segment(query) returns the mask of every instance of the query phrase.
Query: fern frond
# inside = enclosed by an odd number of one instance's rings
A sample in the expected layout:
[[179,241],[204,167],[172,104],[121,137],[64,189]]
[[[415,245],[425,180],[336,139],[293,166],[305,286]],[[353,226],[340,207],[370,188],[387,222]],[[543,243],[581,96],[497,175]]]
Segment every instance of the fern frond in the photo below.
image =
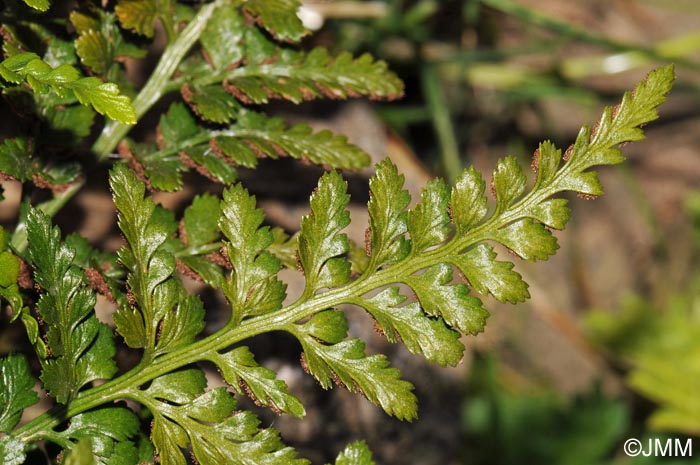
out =
[[182,172],[192,169],[213,180],[225,184],[232,184],[237,178],[237,167],[256,168],[261,158],[276,159],[287,156],[327,167],[342,169],[359,169],[369,164],[370,157],[358,147],[348,142],[346,136],[336,135],[326,130],[313,133],[309,126],[303,123],[287,128],[282,119],[268,117],[263,114],[247,111],[237,113],[237,122],[226,129],[206,129],[198,126],[194,118],[183,104],[173,104],[166,115],[161,118],[159,129],[159,145],[125,143],[120,148],[120,153],[147,182],[150,188],[167,191],[176,190],[182,188]]
[[[53,440],[77,455],[84,447],[100,458],[121,447],[129,455],[137,434],[130,411],[102,404],[126,397],[142,404],[154,414],[151,437],[162,464],[185,464],[183,449],[190,448],[199,464],[233,463],[244,454],[251,463],[306,464],[280,441],[278,432],[261,426],[250,412],[233,412],[237,402],[225,387],[209,388],[198,362],[214,363],[233,389],[276,411],[304,416],[304,406],[273,372],[257,364],[251,351],[241,343],[259,334],[284,330],[300,341],[302,365],[326,389],[335,384],[362,395],[399,419],[413,420],[418,414],[413,387],[383,354],[367,354],[364,341],[349,336],[344,311],[349,305],[365,309],[390,341],[402,341],[409,350],[442,365],[457,365],[463,354],[460,333],[475,334],[483,330],[487,314],[480,299],[488,294],[505,303],[527,300],[529,288],[510,261],[499,261],[493,245],[502,244],[526,260],[546,259],[558,246],[549,229],[564,229],[570,215],[566,200],[557,196],[566,191],[599,196],[603,191],[593,167],[622,162],[619,144],[642,138],[639,126],[652,121],[673,80],[672,66],[653,71],[618,107],[606,109],[596,128],[583,128],[565,155],[550,142],[541,144],[532,163],[538,175],[532,188],[514,157],[499,161],[492,180],[495,208],[489,209],[484,178],[474,169],[465,169],[450,192],[442,181],[429,182],[414,208],[396,167],[389,161],[380,162],[370,182],[369,220],[366,249],[368,255],[355,274],[349,256],[355,252],[343,231],[349,224],[347,183],[336,170],[323,174],[310,200],[310,209],[293,241],[264,225],[264,215],[246,189],[239,184],[226,188],[221,201],[211,196],[200,196],[186,212],[179,228],[174,216],[146,197],[146,185],[122,163],[113,168],[111,182],[120,228],[127,242],[118,255],[127,273],[128,299],[114,316],[117,331],[131,348],[143,349],[143,359],[133,370],[102,385],[77,393],[87,381],[113,376],[112,338],[90,311],[95,297],[86,289],[75,261],[76,248],[60,241],[60,233],[36,210],[29,216],[30,254],[43,295],[38,308],[44,319],[56,324],[48,332],[48,344],[53,353],[44,365],[43,381],[60,402],[68,400],[72,418],[66,429],[54,430],[64,420],[48,415],[31,426],[0,438],[0,455],[9,463],[20,463],[24,457],[27,435]],[[188,269],[221,288],[231,307],[231,320],[217,332],[203,337],[204,307],[198,297],[188,296],[176,273],[184,259],[196,265]],[[286,286],[277,276],[292,244],[307,286],[297,300],[285,306]],[[19,395],[14,386],[7,396],[11,408],[0,410],[0,426],[6,428],[33,399]],[[355,444],[338,456],[337,464],[371,464],[371,457],[362,444]],[[0,370],[20,373],[22,387],[32,381],[19,359],[0,360]],[[88,444],[82,431],[100,429],[98,446]],[[218,255],[214,267],[198,266],[214,250]],[[403,295],[403,285],[413,290],[414,297]],[[50,365],[61,365],[62,379]]]
[[75,68],[66,64],[53,68],[34,53],[26,52],[17,54],[3,60],[0,64],[0,75],[7,81],[14,84],[26,82],[38,93],[47,93],[50,89],[62,96],[74,95],[81,104],[91,106],[97,112],[117,121],[127,124],[136,124],[136,115],[129,98],[121,94],[117,85],[113,83],[105,83],[94,77],[81,77],[79,71]]

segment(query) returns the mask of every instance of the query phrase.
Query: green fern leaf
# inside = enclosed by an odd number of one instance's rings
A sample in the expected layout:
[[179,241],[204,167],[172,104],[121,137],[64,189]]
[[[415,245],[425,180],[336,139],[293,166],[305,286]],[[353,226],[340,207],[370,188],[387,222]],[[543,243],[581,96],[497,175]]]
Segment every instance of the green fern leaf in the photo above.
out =
[[471,295],[468,287],[464,283],[451,284],[453,280],[453,274],[452,267],[444,263],[440,263],[424,270],[421,274],[408,276],[402,281],[412,288],[425,312],[430,315],[443,318],[448,326],[458,329],[466,334],[476,334],[483,331],[489,314],[483,307],[481,300]]
[[110,49],[109,44],[103,35],[94,30],[89,30],[78,37],[75,42],[76,52],[80,58],[82,63],[96,73],[100,74],[104,73],[112,62],[110,55]]
[[[74,441],[77,445],[70,449],[75,459],[90,460],[97,465],[136,465],[138,461],[138,451],[134,442],[128,440],[135,435],[139,429],[139,420],[131,410],[119,407],[112,407],[99,409],[74,416],[71,420],[69,427],[58,435],[68,441]],[[81,442],[88,444],[84,451]]]
[[[416,246],[410,254],[394,251],[395,260],[374,273],[367,273],[354,281],[339,280],[343,287],[318,293],[318,285],[302,297],[302,303],[316,295],[328,306],[349,303],[364,307],[373,315],[391,340],[400,335],[409,348],[441,363],[457,363],[462,350],[451,332],[427,315],[444,318],[451,326],[469,333],[481,332],[487,314],[478,298],[469,295],[469,288],[463,283],[452,284],[451,264],[458,268],[471,287],[482,295],[490,294],[504,302],[518,302],[529,298],[527,286],[510,262],[498,261],[492,245],[483,242],[491,240],[502,243],[526,259],[543,259],[557,250],[556,240],[543,225],[562,228],[568,219],[567,202],[551,197],[567,186],[589,194],[591,184],[578,181],[595,179],[587,169],[596,164],[612,164],[621,160],[615,147],[621,140],[615,135],[607,140],[597,140],[593,132],[584,129],[572,151],[589,150],[578,161],[572,156],[564,166],[554,166],[559,159],[557,150],[550,144],[540,146],[539,157],[547,166],[531,191],[526,193],[526,179],[512,157],[499,162],[494,176],[495,210],[489,216],[484,195],[485,181],[472,169],[465,170],[453,189],[450,207],[455,232],[450,238],[446,230],[447,208],[444,189],[434,182],[423,191],[422,200],[445,209],[438,214],[430,213],[420,204],[411,211],[407,218],[403,216],[408,201],[401,190],[402,180],[394,168],[385,162],[377,166],[377,174],[371,181],[372,195],[369,207],[374,231],[390,231],[370,234],[372,249],[407,240],[406,233],[416,234]],[[320,267],[349,250],[343,241],[336,239],[347,222],[333,220],[346,206],[345,189],[340,179],[333,174],[326,174],[311,199],[312,214],[304,218],[299,236],[299,254],[308,285],[316,281]],[[304,339],[303,343],[308,370],[327,387],[335,374],[349,389],[355,381],[364,389],[351,371],[342,375],[335,368],[348,369],[348,359],[362,359],[357,348],[348,349],[349,341],[338,341],[340,335],[332,333],[320,338],[334,345],[322,345],[318,339]],[[672,68],[664,68],[649,75],[650,84],[642,84],[641,89],[652,88],[659,92],[670,89]],[[395,282],[407,283],[416,293],[419,302],[407,304],[396,288],[380,289]],[[635,102],[649,118],[656,115],[646,105],[656,105],[662,100],[655,96],[648,101],[640,100]],[[419,327],[432,337],[423,341],[411,331]],[[358,299],[354,292],[364,295],[372,290],[381,290],[375,297]],[[428,235],[426,225],[435,225],[435,235]],[[636,137],[635,131],[619,127],[621,131]],[[614,119],[606,124],[615,127],[622,123]],[[392,407],[382,404],[386,411],[393,412]]]
[[335,344],[340,342],[346,338],[348,330],[348,322],[343,312],[334,310],[324,310],[314,315],[309,321],[304,324],[304,329],[307,334],[321,341],[331,344]]
[[370,158],[363,150],[348,142],[346,137],[333,134],[325,130],[314,133],[308,125],[300,123],[288,129],[281,118],[271,118],[259,113],[244,111],[237,113],[237,122],[227,129],[219,130],[199,128],[192,116],[182,104],[173,104],[167,114],[161,118],[159,143],[159,150],[155,150],[152,144],[138,145],[129,143],[123,154],[129,161],[136,164],[152,188],[169,191],[181,188],[182,182],[181,173],[191,167],[205,176],[226,184],[232,184],[237,178],[236,167],[256,168],[261,157],[277,159],[284,156],[305,160],[321,165],[344,169],[356,169],[368,166]]
[[36,393],[33,389],[35,382],[28,363],[24,357],[20,355],[14,354],[0,359],[0,378],[2,381],[3,388],[0,392],[0,432],[7,433],[11,431],[19,421],[24,409],[37,403],[39,399]]
[[[345,99],[350,97],[367,96],[374,99],[396,99],[403,95],[403,84],[395,75],[388,70],[385,62],[375,60],[368,54],[355,58],[347,52],[333,57],[324,48],[315,48],[307,54],[290,50],[280,51],[277,59],[273,63],[248,64],[221,75],[221,80],[227,80],[226,88],[244,103],[267,103],[270,98],[281,98],[297,103],[306,100],[322,97],[334,99]],[[210,82],[219,76],[215,75],[205,80]]]
[[540,144],[533,157],[533,165],[537,170],[537,177],[535,189],[547,187],[555,178],[561,162],[561,151],[557,149],[555,145],[549,141],[546,141]]
[[410,195],[403,187],[404,177],[398,173],[397,168],[389,159],[385,159],[376,166],[376,173],[370,181],[370,200],[368,204],[368,209],[370,217],[369,242],[368,252],[371,256],[370,264],[365,272],[373,272],[380,266],[400,261],[405,258],[409,251],[410,244],[405,237],[407,230],[407,214],[406,210],[411,200]]
[[496,215],[501,214],[514,204],[517,199],[525,192],[526,184],[527,180],[516,158],[512,156],[500,159],[493,176],[493,189],[497,200]]
[[[606,165],[620,160],[613,148],[619,139],[601,140],[591,147],[593,131],[584,130],[570,153],[587,146],[590,152],[562,163],[560,152],[549,142],[541,145],[533,167],[544,166],[530,192],[523,173],[512,157],[499,162],[494,177],[495,209],[489,214],[486,202],[484,180],[474,169],[468,169],[459,177],[449,197],[445,185],[437,180],[424,188],[420,203],[407,212],[410,201],[396,168],[387,160],[377,166],[377,173],[371,180],[369,249],[372,254],[364,272],[353,279],[347,254],[352,250],[343,230],[349,223],[347,186],[338,172],[324,173],[310,200],[311,212],[302,219],[300,232],[292,240],[263,226],[263,216],[252,197],[239,185],[225,191],[219,226],[226,240],[226,252],[232,271],[223,287],[232,307],[232,318],[226,331],[248,333],[262,323],[265,331],[284,330],[293,333],[303,345],[305,367],[326,389],[334,382],[366,396],[390,414],[407,419],[415,417],[415,400],[411,387],[381,355],[366,355],[362,341],[346,338],[347,322],[337,307],[348,303],[367,309],[390,340],[401,338],[410,350],[440,364],[456,364],[464,351],[454,328],[473,335],[483,329],[487,313],[478,297],[470,294],[471,290],[484,296],[490,294],[502,302],[518,302],[529,298],[527,286],[510,261],[498,261],[492,242],[501,243],[526,259],[543,259],[556,251],[557,243],[545,227],[564,228],[569,214],[566,201],[552,196],[572,186],[586,193],[591,192],[591,159]],[[256,366],[249,353],[247,362],[235,361],[222,342],[216,351],[202,354],[205,359],[214,360],[234,386],[242,380],[256,386],[255,398],[280,408],[273,394],[282,402],[283,387],[270,374]],[[281,267],[273,252],[284,255],[286,262],[294,262],[289,248],[296,238],[298,261],[307,281],[305,291],[295,304],[283,309],[284,287],[275,276]],[[669,88],[672,71],[668,68],[651,74],[649,79],[666,82],[660,89]],[[415,292],[415,301],[402,296],[395,284],[405,284]],[[214,247],[216,235],[205,237],[203,247]],[[466,282],[454,282],[453,268],[458,269]],[[144,188],[130,189],[140,199]],[[649,102],[637,101],[643,108]]]
[[184,404],[190,402],[195,399],[204,392],[207,385],[207,381],[203,371],[196,368],[186,368],[163,375],[153,380],[145,392],[149,396],[155,399],[159,399],[178,404]]
[[347,192],[347,184],[337,172],[331,172],[323,175],[310,199],[311,214],[304,216],[301,222],[301,229],[298,237],[299,249],[299,261],[306,277],[305,295],[309,296],[321,288],[328,287],[335,287],[346,283],[350,277],[350,264],[342,255],[347,253],[349,249],[347,235],[339,232],[350,223],[349,213],[346,208],[350,198]]
[[71,23],[79,34],[75,41],[75,51],[83,64],[99,75],[107,73],[117,57],[125,57],[142,58],[146,55],[146,51],[126,42],[116,24],[115,15],[94,9],[87,12],[73,11],[69,17]]
[[502,302],[518,303],[529,299],[528,286],[517,272],[512,270],[514,265],[510,262],[497,261],[495,253],[492,246],[481,244],[467,252],[452,258],[451,262],[458,267],[477,292],[485,295],[489,293]]
[[24,0],[25,3],[29,6],[35,9],[43,12],[48,10],[50,8],[51,4],[48,0]]
[[189,246],[199,247],[219,240],[218,223],[221,209],[219,199],[211,195],[205,194],[195,197],[190,207],[185,210],[183,221],[184,223],[184,231],[186,235],[186,241]]
[[278,412],[288,413],[300,418],[305,415],[305,410],[302,404],[296,397],[289,393],[285,382],[276,378],[275,372],[266,368],[259,366],[256,362],[253,355],[246,346],[236,348],[224,354],[217,354],[212,360],[219,367],[226,382],[239,393],[249,395],[256,404],[262,406],[270,406]]
[[307,32],[297,14],[298,11],[301,6],[301,1],[297,0],[248,0],[244,5],[245,10],[256,18],[259,24],[279,40],[285,41],[298,42]]
[[220,8],[207,24],[204,32],[200,40],[203,47],[206,58],[210,66],[209,71],[213,68],[215,70],[223,70],[229,66],[233,66],[240,62],[244,57],[244,49],[243,40],[246,30],[244,17],[234,8]]
[[203,330],[205,325],[204,318],[205,311],[201,300],[195,296],[191,296],[182,300],[174,310],[166,313],[161,322],[160,331],[156,348],[156,353],[164,353],[173,351],[181,347],[185,347],[192,343],[197,335]]
[[417,400],[412,392],[414,385],[402,379],[399,371],[391,366],[384,355],[365,355],[365,343],[358,339],[348,339],[332,345],[325,345],[303,333],[299,333],[300,341],[304,350],[304,366],[319,382],[323,388],[328,389],[334,383],[346,387],[349,391],[359,393],[375,404],[379,405],[390,415],[403,420],[411,421],[417,417]]
[[81,104],[92,106],[97,112],[117,121],[127,124],[136,124],[136,116],[129,98],[121,94],[117,85],[112,83],[103,83],[97,78],[92,77],[77,79],[70,87]]
[[172,13],[169,0],[119,0],[115,8],[115,12],[120,22],[125,29],[129,29],[147,37],[153,37],[154,33],[154,24],[157,19],[165,17],[170,17]]
[[533,261],[538,259],[545,260],[559,248],[557,241],[550,231],[546,229],[544,225],[529,218],[525,218],[509,225],[497,231],[493,236],[494,240],[501,243],[522,258]]
[[[10,322],[20,320],[25,328],[29,342],[33,345],[38,356],[43,359],[47,357],[47,347],[39,331],[39,323],[30,311],[29,307],[25,306],[24,301],[19,285],[21,267],[19,258],[9,250],[8,243],[10,238],[2,227],[0,227],[0,302],[5,301],[9,304],[11,312]],[[5,380],[5,384],[9,387],[4,399],[0,396],[8,410],[0,412],[0,433],[7,424],[11,424],[13,420],[11,409],[14,402],[11,398],[13,394],[13,382],[8,375]],[[12,372],[12,377],[21,382],[22,376],[20,372],[24,369],[17,366],[23,363],[14,360],[10,363],[9,359],[16,357],[11,355],[6,363],[10,364],[5,368]],[[30,397],[29,390],[26,395]]]
[[4,251],[0,253],[0,287],[7,288],[17,283],[20,267],[19,260],[10,251]]
[[35,91],[42,94],[52,90],[62,96],[73,94],[81,104],[91,106],[99,113],[125,124],[135,124],[136,116],[129,98],[120,94],[118,87],[112,83],[104,83],[95,77],[81,77],[79,72],[72,66],[65,64],[53,68],[33,53],[20,53],[6,59],[0,63],[0,75],[9,82],[16,84],[26,81]]
[[[74,162],[49,163],[37,157],[31,144],[29,144],[27,138],[19,137],[15,138],[6,138],[0,148],[0,173],[13,179],[23,182],[31,181],[39,187],[60,191],[79,177],[81,173],[80,166]],[[68,107],[62,112],[68,119],[56,125],[57,120],[52,121],[51,128],[47,132],[60,129],[60,124],[76,124],[79,129],[85,115],[78,115],[78,121],[71,117],[72,111],[79,107]],[[56,114],[48,111],[46,117],[51,118]],[[92,118],[88,114],[87,119],[91,125]]]
[[[241,458],[251,463],[264,463],[272,465],[304,465],[309,462],[296,458],[295,450],[283,446],[276,431],[269,429],[259,429],[259,420],[250,412],[240,412],[230,415],[237,403],[225,388],[215,388],[187,401],[181,401],[176,405],[167,404],[149,396],[142,395],[141,400],[152,409],[154,420],[151,435],[162,465],[186,464],[182,450],[189,442],[197,462],[203,465],[217,465],[223,463],[242,463]],[[147,394],[164,399],[165,393],[152,391]],[[167,400],[173,400],[172,394],[168,394]]]
[[[238,123],[228,132],[223,130],[215,139],[219,146],[226,143],[233,144],[230,150],[222,150],[234,162],[243,166],[253,167],[257,166],[257,158],[262,155],[272,158],[287,155],[297,159],[307,160],[313,163],[341,169],[356,169],[366,167],[370,161],[369,156],[355,145],[350,144],[345,136],[333,134],[329,131],[325,130],[314,133],[307,124],[298,124],[290,128],[286,128],[281,118],[268,118],[261,113],[247,112],[239,115]],[[244,159],[239,161],[235,150],[248,154],[248,165]]]
[[367,445],[364,441],[357,441],[348,445],[338,456],[335,462],[335,465],[376,465],[372,458],[372,455]]
[[217,256],[223,244],[219,241],[220,236],[218,222],[221,214],[219,198],[206,194],[194,198],[192,203],[185,211],[179,233],[181,242],[172,251],[177,260],[186,267],[186,272],[193,271],[195,279],[200,279],[215,288],[221,288],[225,281],[221,267],[208,258],[209,254]]
[[[227,10],[212,21],[209,27],[210,34],[202,39],[206,59],[184,64],[181,69],[188,79],[178,79],[178,83],[202,87],[222,83],[225,89],[243,103],[265,103],[272,99],[285,99],[296,103],[322,97],[337,99],[365,96],[375,99],[395,99],[403,95],[403,84],[396,75],[388,70],[385,61],[375,61],[368,53],[356,58],[347,52],[332,57],[326,49],[318,47],[307,53],[289,48],[281,48],[257,28],[241,28],[242,20],[233,10]],[[259,0],[266,3],[272,0]]]
[[24,182],[29,181],[40,170],[40,163],[31,156],[26,139],[20,137],[18,138],[6,138],[0,148],[0,172],[19,181]]
[[449,200],[447,188],[444,181],[440,179],[430,181],[421,193],[421,200],[414,208],[409,211],[407,219],[407,225],[410,236],[411,253],[415,255],[424,251],[428,248],[442,243],[448,238],[450,231],[449,225],[450,219],[448,212]]
[[159,144],[162,149],[166,149],[182,147],[187,140],[197,135],[199,130],[195,120],[183,104],[174,104],[169,107],[168,112],[161,116],[158,129],[159,133]]
[[219,226],[228,240],[225,244],[232,269],[231,279],[223,286],[224,293],[231,304],[233,313],[231,321],[234,325],[248,315],[268,313],[280,309],[285,296],[286,285],[277,279],[276,275],[280,268],[280,264],[276,257],[266,250],[273,240],[269,227],[261,227],[264,216],[263,212],[255,207],[255,197],[249,195],[243,187],[237,185],[225,191],[221,208],[222,214]]
[[[128,244],[119,251],[119,259],[129,272],[127,283],[129,290],[133,297],[133,306],[122,307],[113,315],[117,329],[130,347],[147,349],[147,356],[160,354],[189,343],[203,327],[201,303],[192,299],[178,302],[183,290],[173,276],[176,266],[175,256],[165,248],[166,239],[176,231],[176,225],[169,212],[157,208],[150,198],[144,198],[145,187],[125,165],[117,165],[113,170],[110,181],[119,215],[119,225]],[[168,328],[167,332],[158,331],[162,326]]]
[[197,85],[183,87],[182,92],[183,96],[188,104],[197,115],[204,120],[220,124],[231,123],[239,114],[241,110],[241,105],[237,100],[220,85],[215,84],[201,87]]
[[375,318],[381,330],[391,342],[396,342],[399,336],[407,349],[413,353],[421,353],[430,361],[444,366],[449,365],[455,366],[463,357],[464,347],[459,340],[460,334],[447,327],[442,319],[428,318],[417,302],[403,305],[407,298],[401,295],[397,287],[391,287],[368,299],[356,300],[355,304],[364,308]]
[[35,270],[35,281],[44,291],[38,303],[38,310],[48,328],[47,341],[53,357],[41,361],[43,372],[41,378],[50,394],[60,403],[66,403],[72,399],[80,388],[89,382],[98,379],[110,379],[118,370],[112,358],[116,352],[110,329],[98,321],[93,310],[96,300],[94,294],[83,285],[82,275],[73,264],[75,250],[60,242],[60,230],[52,227],[49,218],[39,210],[30,210],[27,220],[28,237],[31,244],[30,257]]

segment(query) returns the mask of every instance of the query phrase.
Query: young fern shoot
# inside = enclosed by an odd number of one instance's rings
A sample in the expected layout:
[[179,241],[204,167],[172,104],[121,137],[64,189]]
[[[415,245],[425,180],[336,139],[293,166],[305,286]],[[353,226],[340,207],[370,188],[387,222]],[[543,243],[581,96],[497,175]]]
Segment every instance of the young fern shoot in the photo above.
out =
[[[79,257],[90,253],[80,241],[63,240],[48,216],[35,209],[28,211],[27,225],[34,280],[41,292],[37,313],[50,326],[44,343],[36,342],[43,384],[58,406],[17,428],[22,411],[39,400],[30,389],[35,383],[25,357],[17,354],[0,359],[0,379],[5,380],[0,396],[0,459],[7,464],[23,464],[26,452],[42,439],[63,447],[63,463],[137,464],[157,457],[163,465],[184,465],[187,448],[202,465],[229,463],[306,464],[273,428],[262,428],[253,413],[239,410],[232,391],[249,396],[260,405],[301,418],[306,414],[303,404],[271,370],[259,365],[245,342],[255,335],[282,330],[300,340],[302,365],[326,389],[335,384],[362,395],[398,419],[413,420],[417,415],[417,400],[410,385],[382,354],[367,354],[362,339],[347,337],[348,325],[341,307],[350,304],[367,310],[389,341],[400,341],[411,351],[441,365],[456,365],[464,355],[460,335],[482,332],[488,315],[479,296],[491,295],[503,302],[520,302],[529,298],[528,287],[509,261],[498,260],[492,243],[502,244],[524,260],[545,260],[559,248],[550,229],[563,229],[570,218],[567,200],[556,195],[567,191],[593,197],[604,193],[593,167],[623,162],[618,145],[644,138],[641,126],[657,118],[656,109],[672,86],[673,70],[670,66],[655,70],[616,106],[606,109],[596,126],[582,128],[574,144],[563,152],[548,141],[540,145],[531,164],[537,175],[533,188],[528,189],[525,174],[513,156],[499,161],[491,183],[496,208],[489,209],[484,178],[474,168],[465,169],[450,190],[442,179],[429,182],[413,209],[401,174],[389,159],[378,163],[370,184],[367,260],[349,262],[351,244],[343,231],[349,224],[347,183],[337,170],[324,173],[310,199],[311,212],[302,219],[299,234],[288,240],[263,224],[264,216],[252,195],[238,183],[226,189],[221,200],[209,195],[199,196],[185,212],[180,228],[173,214],[154,203],[146,193],[146,184],[124,163],[115,165],[109,178],[125,243],[118,256],[126,276],[125,286],[110,285],[109,292],[120,307],[114,317],[117,336],[131,348],[141,350],[141,363],[115,378],[115,340],[108,327],[97,321],[93,309],[95,299]],[[222,291],[232,308],[228,323],[212,335],[202,336],[206,311],[200,299],[184,291],[177,269]],[[25,322],[30,339],[36,341],[37,329],[15,293],[20,270],[13,264],[0,282],[2,295],[13,303],[14,317]],[[296,301],[284,307],[287,286],[277,276],[283,265],[298,267],[305,277],[305,289]],[[373,462],[365,443],[351,444],[337,459],[337,465],[365,465]],[[229,387],[209,389],[199,362],[215,363]],[[139,403],[153,418],[148,438],[141,432],[139,415],[119,402],[124,398]],[[14,258],[3,239],[0,260],[12,264]],[[402,294],[399,284],[412,288],[415,300]],[[249,6],[265,23],[265,13],[249,1]],[[105,383],[90,387],[89,382],[99,379]],[[463,280],[454,284],[455,269]]]

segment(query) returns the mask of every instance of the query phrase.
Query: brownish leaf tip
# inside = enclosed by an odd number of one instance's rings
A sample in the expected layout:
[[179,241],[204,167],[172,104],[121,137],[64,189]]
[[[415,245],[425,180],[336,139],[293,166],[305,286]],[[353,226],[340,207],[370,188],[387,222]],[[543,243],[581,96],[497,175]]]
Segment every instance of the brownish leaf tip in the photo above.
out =
[[136,300],[134,295],[133,292],[129,286],[127,286],[127,295],[126,295],[128,303],[132,306],[136,306]]
[[176,258],[176,270],[181,274],[195,281],[204,282],[200,275],[195,272],[183,262],[179,259]]
[[143,167],[140,162],[136,159],[131,150],[128,143],[125,141],[121,141],[117,147],[118,155],[127,162],[128,166],[130,167],[139,180],[143,181],[149,191],[153,191],[150,181],[145,175],[145,171]]
[[186,246],[188,245],[187,233],[186,230],[184,218],[183,218],[179,221],[178,228],[178,235],[182,244]]
[[237,99],[243,103],[249,105],[255,102],[246,94],[233,84],[228,81],[229,80],[224,80],[222,84],[225,90],[232,95]]
[[159,124],[156,128],[156,143],[159,150],[163,150],[164,146],[164,138],[162,132],[161,126]]
[[266,158],[267,156],[265,152],[254,142],[250,140],[247,139],[243,142],[257,155],[255,156],[259,159]]
[[574,148],[573,144],[571,145],[569,145],[565,152],[563,156],[563,160],[566,162],[569,160],[572,154]]
[[385,337],[385,333],[379,324],[375,319],[373,322],[373,328],[375,332],[381,336]]
[[20,288],[25,289],[30,289],[34,287],[34,283],[31,272],[30,268],[27,264],[23,259],[19,258],[19,263],[20,267],[18,277],[18,284]]
[[532,158],[531,167],[531,168],[536,175],[538,174],[539,168],[540,152],[539,148],[534,151]]
[[365,252],[368,257],[371,257],[372,250],[371,247],[371,231],[370,227],[365,228],[364,240]]
[[257,397],[250,388],[248,384],[241,378],[239,378],[239,382],[238,383],[242,391],[246,393],[246,394],[252,401],[256,406],[261,407],[265,405],[257,398]]
[[272,400],[272,399],[268,397],[267,400],[267,404],[271,411],[277,415],[280,416],[284,413]]
[[295,250],[294,252],[296,265],[299,272],[303,273],[304,271],[301,260],[300,255],[298,250]]
[[193,160],[184,152],[180,152],[179,157],[180,161],[186,166],[194,170],[201,175],[209,179],[214,182],[221,183],[221,181],[213,175],[211,173],[207,168],[202,165],[198,164]]
[[116,302],[109,286],[105,280],[101,273],[93,268],[87,268],[84,273],[91,287],[100,294],[107,298],[111,303],[116,303]]
[[311,375],[311,373],[309,369],[306,357],[304,352],[302,352],[300,356],[300,365],[305,373],[309,375]]

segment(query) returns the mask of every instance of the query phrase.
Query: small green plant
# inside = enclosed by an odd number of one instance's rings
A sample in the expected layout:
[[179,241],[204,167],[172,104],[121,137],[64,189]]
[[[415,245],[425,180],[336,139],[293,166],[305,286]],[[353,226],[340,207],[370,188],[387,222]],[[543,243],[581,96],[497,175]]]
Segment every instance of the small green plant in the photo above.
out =
[[[700,331],[700,281],[695,266],[700,248],[700,196],[692,191],[685,198],[685,217],[688,228],[677,228],[678,236],[674,237],[673,246],[683,252],[676,255],[668,254],[658,258],[655,266],[661,269],[660,279],[654,281],[644,295],[632,294],[623,300],[618,310],[595,309],[586,314],[584,322],[589,338],[613,364],[626,372],[626,383],[630,390],[652,402],[655,407],[645,415],[646,425],[651,431],[696,436],[700,435],[700,404],[690,393],[696,392],[698,384],[697,374],[700,369],[700,353],[697,342]],[[669,251],[671,242],[666,238],[664,246]]]
[[[485,179],[473,168],[464,170],[451,189],[439,178],[429,183],[413,208],[401,174],[389,160],[380,161],[370,182],[369,219],[364,254],[342,232],[349,223],[347,183],[336,169],[368,165],[369,157],[341,136],[286,124],[250,108],[278,97],[296,102],[322,97],[396,98],[402,94],[401,80],[370,56],[330,55],[321,47],[305,53],[282,42],[298,42],[306,33],[296,15],[298,0],[213,1],[195,9],[187,4],[160,0],[119,0],[112,11],[88,2],[65,18],[33,14],[20,2],[6,2],[3,13],[4,60],[0,64],[5,96],[34,121],[23,134],[6,139],[0,150],[0,172],[23,183],[26,199],[12,235],[0,230],[0,294],[8,304],[12,321],[21,321],[36,352],[42,385],[56,406],[18,426],[23,410],[37,402],[34,375],[25,354],[12,354],[0,359],[0,460],[19,465],[42,440],[63,449],[56,461],[69,464],[187,463],[186,449],[198,463],[295,464],[308,463],[250,412],[237,410],[236,393],[278,412],[303,417],[306,409],[273,371],[258,364],[245,342],[260,334],[282,330],[294,336],[302,346],[301,364],[326,390],[335,384],[362,395],[398,419],[415,420],[417,408],[413,388],[382,354],[366,354],[364,341],[348,336],[343,304],[365,308],[386,338],[441,365],[457,365],[465,351],[459,335],[482,332],[488,313],[475,293],[514,303],[528,299],[528,287],[510,262],[497,260],[494,242],[526,260],[546,260],[559,247],[550,229],[563,229],[569,218],[568,200],[557,195],[567,191],[595,197],[604,193],[593,167],[623,162],[618,145],[643,138],[641,126],[657,118],[656,107],[663,102],[674,78],[671,66],[654,71],[616,106],[607,108],[594,128],[585,127],[564,154],[550,142],[543,142],[533,156],[534,187],[513,156],[500,160],[490,183],[496,207],[488,207]],[[292,236],[268,227],[254,197],[236,180],[236,166],[254,168],[258,158],[287,155],[331,167],[319,180],[297,234]],[[50,218],[79,191],[95,162],[109,163],[116,148],[124,161],[114,163],[108,178],[125,243],[116,255],[91,248],[85,239],[72,234],[64,239]],[[146,190],[178,190],[188,169],[226,185],[221,198],[208,194],[197,196],[180,217],[155,203]],[[161,22],[168,43],[146,84],[138,90],[124,77],[123,57],[143,57],[142,38],[155,36],[154,22]],[[203,337],[206,310],[200,298],[185,291],[180,275],[198,278],[227,297],[231,315],[225,327]],[[125,139],[126,134],[163,95],[179,91],[185,103],[174,103],[160,119],[155,143]],[[297,300],[285,306],[286,286],[277,275],[283,267],[298,269],[305,279],[305,290]],[[373,463],[365,443],[357,442],[339,455],[336,465]],[[96,319],[96,290],[117,304],[113,329]],[[140,352],[140,362],[121,373],[113,359],[119,341]],[[202,363],[215,364],[229,388],[208,389]],[[82,150],[98,118],[96,112],[108,118],[88,154]],[[49,201],[30,203],[32,189],[50,189]],[[49,1],[26,1],[33,8],[49,10]],[[404,296],[398,285],[410,286],[416,298]]]
[[463,405],[464,455],[461,463],[468,465],[519,465],[525,456],[531,465],[545,465],[556,463],[566,465],[628,465],[685,464],[688,460],[670,458],[659,455],[630,457],[621,446],[626,439],[638,437],[644,445],[656,439],[664,441],[670,437],[655,429],[641,428],[634,420],[639,412],[626,395],[606,393],[597,382],[586,391],[569,398],[550,386],[539,384],[526,377],[515,376],[491,354],[484,359],[477,357],[470,373],[469,390]]
[[[697,276],[693,276],[686,288],[670,296],[662,308],[658,308],[645,299],[635,296],[626,300],[621,311],[617,315],[602,311],[591,312],[587,317],[587,323],[593,340],[606,350],[613,359],[629,370],[626,379],[628,385],[633,391],[655,403],[656,407],[645,421],[651,430],[672,433],[679,433],[696,436],[700,433],[700,422],[697,415],[700,405],[690,393],[696,392],[699,354],[696,342],[700,327],[697,314],[698,304],[698,285]],[[679,400],[685,396],[690,396],[686,401]],[[670,289],[674,284],[667,284]]]
[[622,399],[605,396],[597,387],[566,401],[553,390],[545,387],[522,386],[507,377],[494,357],[476,360],[470,381],[470,394],[464,403],[465,456],[462,463],[470,465],[489,464],[507,465],[520,463],[523,456],[528,457],[528,463],[539,465],[558,463],[570,465],[607,464],[617,463],[609,459],[618,443],[631,433],[629,408]]

